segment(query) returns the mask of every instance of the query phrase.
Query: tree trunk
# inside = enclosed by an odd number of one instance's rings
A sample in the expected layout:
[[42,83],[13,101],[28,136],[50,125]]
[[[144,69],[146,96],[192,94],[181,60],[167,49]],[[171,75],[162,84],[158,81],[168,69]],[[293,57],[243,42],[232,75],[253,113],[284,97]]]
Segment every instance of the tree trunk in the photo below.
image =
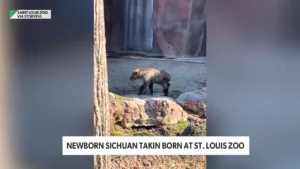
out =
[[[110,117],[109,112],[108,91],[108,83],[107,70],[106,47],[105,31],[104,14],[104,7],[103,0],[94,0],[94,136],[110,136]],[[94,156],[94,169],[109,169],[110,163],[110,156]]]

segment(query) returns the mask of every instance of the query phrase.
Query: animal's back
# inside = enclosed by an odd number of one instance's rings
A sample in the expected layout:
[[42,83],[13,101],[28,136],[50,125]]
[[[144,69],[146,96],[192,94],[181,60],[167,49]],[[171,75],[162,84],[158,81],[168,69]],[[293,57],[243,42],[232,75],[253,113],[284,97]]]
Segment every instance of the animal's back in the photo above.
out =
[[162,69],[160,70],[160,74],[162,74],[164,78],[165,81],[169,82],[171,79],[171,77],[169,73]]
[[159,70],[158,70],[154,68],[143,68],[145,69],[140,69],[138,70],[142,73],[141,74],[149,75],[150,76],[154,76],[155,74],[159,74]]
[[152,68],[153,69],[148,69],[151,71],[152,77],[151,79],[152,83],[156,83],[160,84],[164,82],[169,82],[171,78],[169,73],[168,73],[164,70],[161,69],[161,70],[156,69]]
[[144,75],[145,75],[151,78],[152,83],[159,83],[164,82],[162,81],[169,82],[171,79],[171,77],[169,73],[162,69],[159,70],[154,68],[143,68],[145,69],[140,69],[140,71],[142,71]]

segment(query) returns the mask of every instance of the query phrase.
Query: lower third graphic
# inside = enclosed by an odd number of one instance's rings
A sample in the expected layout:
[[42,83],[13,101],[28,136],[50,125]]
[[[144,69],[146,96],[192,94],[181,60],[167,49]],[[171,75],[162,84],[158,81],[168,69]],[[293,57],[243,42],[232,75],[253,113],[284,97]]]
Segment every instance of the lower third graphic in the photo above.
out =
[[51,19],[51,10],[10,10],[9,13],[9,18],[12,19]]

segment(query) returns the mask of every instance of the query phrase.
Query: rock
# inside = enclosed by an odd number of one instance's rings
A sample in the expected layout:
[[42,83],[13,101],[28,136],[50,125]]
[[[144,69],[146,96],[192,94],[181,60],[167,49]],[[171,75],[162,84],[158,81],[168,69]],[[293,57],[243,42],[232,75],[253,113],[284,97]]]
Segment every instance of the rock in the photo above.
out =
[[202,89],[192,91],[183,93],[179,96],[176,100],[185,110],[195,114],[197,114],[201,117],[207,118],[206,117],[206,102],[205,104],[206,98],[206,88],[202,88]]
[[112,119],[116,120],[115,121],[115,122],[119,122],[122,121],[124,113],[123,103],[124,101],[122,97],[121,96],[110,93],[109,94],[110,105],[109,109]]
[[199,111],[200,109],[199,114],[199,116],[203,118],[206,118],[206,114],[207,110],[206,106],[206,102],[201,102],[200,104]]
[[206,119],[200,119],[202,120],[196,123],[190,123],[190,125],[182,132],[181,136],[206,136]]
[[123,119],[124,114],[123,99],[121,96],[113,94],[114,93],[109,93],[109,104],[110,104],[109,108],[111,120],[111,128],[114,129],[114,124],[122,121]]
[[120,96],[112,93],[110,94],[110,111],[112,119],[112,124],[118,123],[119,121],[123,128],[138,127],[145,127],[175,124],[180,121],[187,121],[187,114],[180,105],[177,104],[176,101],[168,97],[160,96],[135,95]]

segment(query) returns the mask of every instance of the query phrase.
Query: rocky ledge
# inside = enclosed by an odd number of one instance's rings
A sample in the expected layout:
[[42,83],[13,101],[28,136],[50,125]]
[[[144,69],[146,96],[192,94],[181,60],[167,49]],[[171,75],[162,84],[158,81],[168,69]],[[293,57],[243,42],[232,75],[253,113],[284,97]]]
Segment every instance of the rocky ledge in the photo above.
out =
[[141,136],[157,136],[161,135],[166,136],[187,136],[206,135],[206,118],[205,89],[183,93],[176,99],[158,95],[149,96],[151,95],[138,95],[134,94],[122,96],[112,93],[109,94],[110,98],[110,109],[111,119],[112,135],[125,135],[130,136],[134,135]]

